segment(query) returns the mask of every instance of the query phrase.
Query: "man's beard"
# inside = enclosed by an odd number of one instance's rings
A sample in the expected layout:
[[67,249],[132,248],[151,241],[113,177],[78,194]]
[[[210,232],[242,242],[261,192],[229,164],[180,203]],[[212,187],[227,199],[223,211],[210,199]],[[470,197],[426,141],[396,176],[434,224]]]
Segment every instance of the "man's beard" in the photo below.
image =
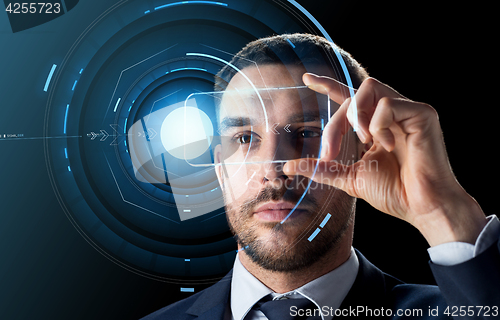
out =
[[[307,195],[300,201],[300,207],[307,209],[310,218],[307,224],[301,223],[291,219],[282,224],[274,222],[251,221],[252,214],[259,205],[271,201],[287,201],[293,203],[297,203],[302,195],[287,189],[284,187],[279,189],[269,186],[264,189],[254,198],[238,207],[226,202],[227,217],[229,226],[237,242],[247,256],[255,263],[268,270],[283,272],[299,271],[310,266],[319,260],[327,253],[334,254],[338,249],[339,244],[349,226],[353,223],[355,199],[340,190],[335,190],[333,195],[325,200],[331,202],[330,209],[331,218],[325,226],[312,241],[308,241],[308,237],[316,227],[312,228],[308,225],[320,211],[321,207],[315,199]],[[272,240],[258,239],[258,229],[269,229]],[[284,236],[292,230],[300,230],[295,240],[289,243]],[[328,189],[324,192],[332,192],[332,189]]]

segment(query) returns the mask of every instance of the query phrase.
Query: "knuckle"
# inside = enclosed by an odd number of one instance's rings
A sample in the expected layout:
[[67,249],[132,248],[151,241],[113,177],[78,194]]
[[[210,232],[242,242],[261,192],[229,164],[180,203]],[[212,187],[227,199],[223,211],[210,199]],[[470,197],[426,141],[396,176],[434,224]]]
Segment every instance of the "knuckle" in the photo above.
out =
[[387,112],[389,108],[390,109],[393,108],[396,102],[396,99],[389,97],[385,96],[380,99],[378,103],[377,108],[380,108],[382,111]]
[[434,108],[428,104],[424,103],[418,103],[417,105],[420,110],[420,118],[429,124],[433,123],[437,123],[439,122],[439,118],[438,113],[435,108]]
[[437,110],[428,104],[423,103],[422,106],[425,111],[425,113],[431,117],[438,119],[439,118]]
[[368,77],[363,81],[362,86],[372,88],[380,84],[380,82],[374,78],[370,77]]
[[374,136],[378,135],[382,131],[383,131],[392,123],[394,119],[393,110],[396,104],[396,99],[388,97],[383,97],[378,101],[374,115],[370,123],[369,128],[370,133]]

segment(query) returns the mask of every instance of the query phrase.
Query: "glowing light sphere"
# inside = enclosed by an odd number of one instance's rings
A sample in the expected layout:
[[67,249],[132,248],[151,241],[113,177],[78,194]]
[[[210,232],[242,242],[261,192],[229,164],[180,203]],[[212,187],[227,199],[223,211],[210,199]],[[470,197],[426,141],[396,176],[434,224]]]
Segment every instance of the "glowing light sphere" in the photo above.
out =
[[211,121],[207,114],[198,108],[192,107],[181,107],[170,112],[164,120],[161,127],[161,140],[164,147],[169,154],[179,159],[189,160],[199,157],[205,153],[209,147],[213,138],[213,126]]

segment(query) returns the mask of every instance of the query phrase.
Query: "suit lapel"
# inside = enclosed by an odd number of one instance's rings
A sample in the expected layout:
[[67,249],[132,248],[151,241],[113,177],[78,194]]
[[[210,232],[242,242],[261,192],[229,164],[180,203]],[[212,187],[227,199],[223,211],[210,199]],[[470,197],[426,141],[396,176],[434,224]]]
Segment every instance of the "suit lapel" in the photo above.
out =
[[339,308],[342,309],[356,308],[358,306],[366,306],[372,308],[379,308],[385,306],[387,299],[387,297],[394,285],[402,283],[398,280],[387,275],[367,260],[357,249],[356,252],[359,262],[359,270],[353,286]]
[[186,312],[187,313],[198,317],[197,320],[220,320],[224,319],[225,310],[229,302],[229,294],[231,285],[232,273],[232,269],[226,276],[214,285],[204,290],[198,298]]

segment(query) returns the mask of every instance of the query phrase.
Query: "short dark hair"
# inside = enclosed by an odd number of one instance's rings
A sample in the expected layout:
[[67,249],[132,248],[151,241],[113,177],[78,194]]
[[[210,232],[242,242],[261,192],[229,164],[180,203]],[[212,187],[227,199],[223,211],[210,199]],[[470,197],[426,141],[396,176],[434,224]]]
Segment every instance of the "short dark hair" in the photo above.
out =
[[[279,35],[258,39],[249,43],[232,58],[230,64],[241,70],[247,67],[277,64],[303,66],[307,69],[307,65],[323,65],[328,68],[330,73],[338,80],[346,83],[345,77],[335,51],[339,53],[344,61],[348,71],[354,87],[358,88],[363,81],[368,77],[368,73],[350,54],[324,38],[316,35],[296,33]],[[221,91],[225,90],[228,84],[237,72],[232,66],[226,65],[219,71],[215,77],[215,91]]]

